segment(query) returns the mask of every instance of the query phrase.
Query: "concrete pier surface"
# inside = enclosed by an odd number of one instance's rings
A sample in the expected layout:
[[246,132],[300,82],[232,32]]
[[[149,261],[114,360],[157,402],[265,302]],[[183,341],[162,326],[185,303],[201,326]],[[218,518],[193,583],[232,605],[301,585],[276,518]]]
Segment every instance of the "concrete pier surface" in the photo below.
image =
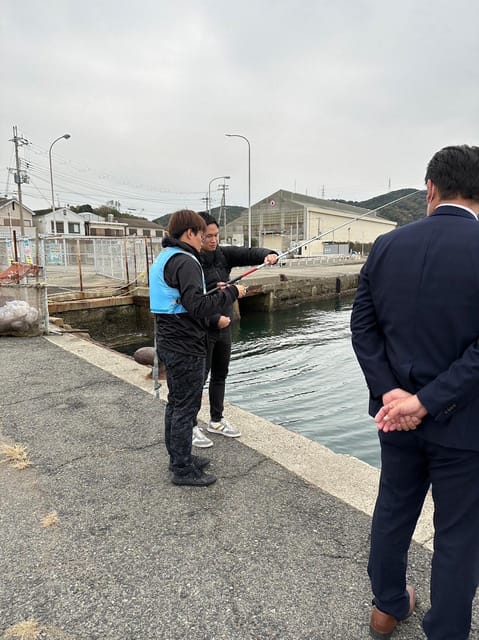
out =
[[[170,483],[162,432],[165,388],[156,399],[146,368],[91,341],[58,330],[54,335],[32,338],[0,337],[1,384],[0,401],[0,445],[23,445],[31,465],[21,471],[5,460],[0,465],[1,506],[0,511],[0,638],[39,638],[43,640],[270,640],[367,639],[371,593],[366,572],[370,518],[379,471],[352,458],[334,454],[322,446],[228,404],[226,415],[244,434],[237,440],[212,435],[214,447],[204,451],[219,482],[208,488],[176,487]],[[423,638],[420,621],[428,606],[431,524],[428,509],[411,548],[409,580],[418,590],[417,612],[394,633],[398,640]],[[478,638],[479,618],[475,610],[473,638]],[[29,624],[33,634],[21,636],[22,623]]]

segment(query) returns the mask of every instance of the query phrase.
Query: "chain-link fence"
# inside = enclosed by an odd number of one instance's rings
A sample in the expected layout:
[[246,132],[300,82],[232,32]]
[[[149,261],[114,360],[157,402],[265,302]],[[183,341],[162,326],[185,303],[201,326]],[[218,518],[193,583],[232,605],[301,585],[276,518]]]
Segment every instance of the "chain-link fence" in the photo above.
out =
[[0,238],[0,334],[8,333],[13,321],[15,327],[9,331],[11,335],[22,335],[44,333],[48,328],[47,286],[49,298],[60,294],[80,292],[96,289],[124,287],[136,284],[148,284],[149,267],[161,250],[161,238],[134,237],[110,238],[58,236],[32,239]]
[[132,283],[141,279],[146,280],[149,267],[157,256],[161,249],[161,238],[139,238],[135,237],[111,238],[57,236],[34,239],[20,239],[0,238],[0,274],[14,263],[39,265],[42,269],[42,277],[49,287],[56,286],[81,290],[101,285],[111,285]]
[[76,272],[78,288],[82,290],[86,288],[105,285],[126,284],[139,281],[146,282],[149,267],[161,249],[161,238],[102,238],[86,237],[80,238],[62,237],[50,238],[41,239],[42,252],[42,263],[45,267],[45,276],[49,286],[67,286],[66,279],[73,280]]

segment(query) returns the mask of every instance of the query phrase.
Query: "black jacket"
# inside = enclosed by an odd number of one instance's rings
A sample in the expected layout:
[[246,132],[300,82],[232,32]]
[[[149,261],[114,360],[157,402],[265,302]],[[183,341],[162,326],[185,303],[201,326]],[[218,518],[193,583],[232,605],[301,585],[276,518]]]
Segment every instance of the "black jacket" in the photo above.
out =
[[[250,248],[230,246],[218,246],[215,251],[200,251],[200,259],[205,277],[207,290],[214,288],[218,282],[227,282],[230,278],[230,271],[234,267],[258,265],[263,263],[266,256],[277,252],[263,248]],[[221,313],[213,314],[209,319],[208,331],[220,331],[216,325],[221,314],[232,318],[233,312],[233,300],[227,309]]]
[[[206,337],[207,319],[215,314],[220,315],[225,314],[232,305],[238,294],[237,288],[233,286],[209,295],[203,295],[203,281],[200,265],[193,260],[181,253],[173,256],[166,264],[164,271],[164,277],[167,284],[179,290],[181,304],[186,308],[187,313],[175,314],[155,314],[157,345],[159,349],[163,348],[173,351],[193,355],[205,356],[207,352],[207,342]],[[198,252],[191,246],[173,238],[168,237],[163,240],[163,246],[176,246],[200,259]],[[150,281],[150,287],[155,285]]]

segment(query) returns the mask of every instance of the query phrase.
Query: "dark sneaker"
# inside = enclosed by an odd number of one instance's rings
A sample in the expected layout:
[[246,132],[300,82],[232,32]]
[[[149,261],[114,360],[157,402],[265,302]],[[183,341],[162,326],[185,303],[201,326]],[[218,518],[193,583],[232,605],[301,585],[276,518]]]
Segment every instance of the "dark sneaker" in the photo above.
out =
[[[192,461],[193,465],[199,469],[202,469],[206,467],[210,464],[210,459],[206,457],[202,456],[192,455]],[[169,467],[169,471],[173,471],[173,467],[170,459]]]
[[186,473],[181,474],[177,472],[174,472],[171,482],[176,485],[199,486],[207,486],[213,484],[217,480],[216,476],[206,474],[203,470],[191,465]]

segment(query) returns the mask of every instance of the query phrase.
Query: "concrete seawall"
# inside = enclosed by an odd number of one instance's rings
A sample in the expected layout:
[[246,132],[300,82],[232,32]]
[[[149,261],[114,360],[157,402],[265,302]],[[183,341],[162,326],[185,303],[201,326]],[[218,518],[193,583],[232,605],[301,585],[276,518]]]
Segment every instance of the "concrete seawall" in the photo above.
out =
[[[240,307],[243,312],[254,311],[261,311],[270,312],[306,302],[328,298],[354,291],[357,287],[359,274],[362,263],[354,262],[341,265],[316,265],[292,267],[264,268],[245,278],[241,283],[248,286],[248,294],[240,303]],[[239,269],[234,269],[231,275],[233,279],[243,272]]]

